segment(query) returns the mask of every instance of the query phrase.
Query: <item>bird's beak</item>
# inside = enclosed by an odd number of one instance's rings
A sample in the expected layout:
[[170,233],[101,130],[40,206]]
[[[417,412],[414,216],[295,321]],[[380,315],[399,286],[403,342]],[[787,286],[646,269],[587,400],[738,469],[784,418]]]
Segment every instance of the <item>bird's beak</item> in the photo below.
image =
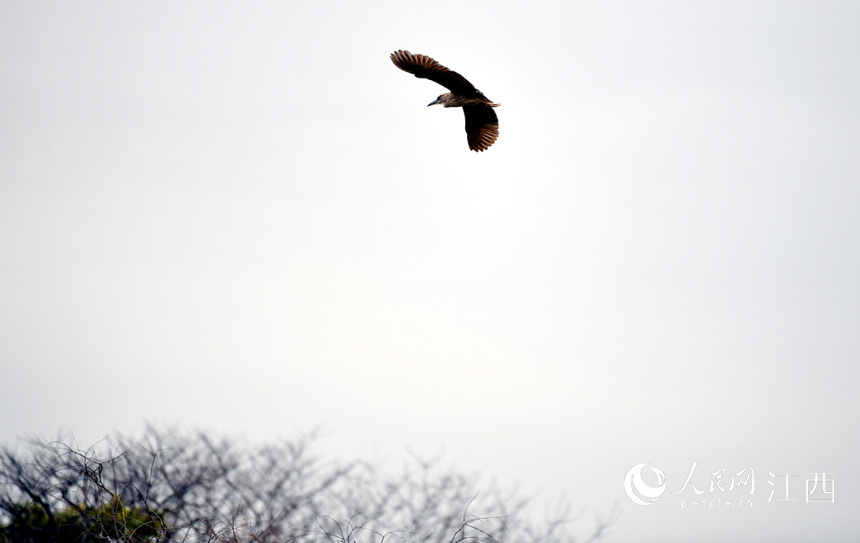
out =
[[441,102],[437,97],[437,99],[430,103],[427,107],[441,103]]

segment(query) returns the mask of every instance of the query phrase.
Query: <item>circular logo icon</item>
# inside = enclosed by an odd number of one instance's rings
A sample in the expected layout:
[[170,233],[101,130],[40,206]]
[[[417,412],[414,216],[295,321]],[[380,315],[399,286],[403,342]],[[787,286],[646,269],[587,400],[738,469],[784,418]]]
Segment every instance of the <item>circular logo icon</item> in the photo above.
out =
[[634,503],[645,506],[653,504],[658,500],[665,490],[666,486],[666,481],[664,473],[656,468],[650,468],[657,478],[657,486],[651,486],[642,479],[642,471],[648,462],[636,465],[627,472],[624,481],[625,492]]

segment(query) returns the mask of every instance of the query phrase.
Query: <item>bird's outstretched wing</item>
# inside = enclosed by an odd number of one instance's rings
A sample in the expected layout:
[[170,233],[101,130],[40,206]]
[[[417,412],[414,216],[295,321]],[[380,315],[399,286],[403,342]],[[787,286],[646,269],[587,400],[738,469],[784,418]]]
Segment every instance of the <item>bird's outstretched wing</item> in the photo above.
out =
[[470,149],[474,151],[483,151],[487,149],[495,142],[499,135],[499,127],[497,115],[491,106],[483,104],[476,105],[464,106],[463,109],[465,117],[465,128]]
[[461,75],[443,66],[430,57],[420,54],[414,54],[404,50],[399,50],[391,54],[391,60],[397,67],[420,78],[425,78],[435,82],[447,88],[453,93],[461,95],[479,91]]

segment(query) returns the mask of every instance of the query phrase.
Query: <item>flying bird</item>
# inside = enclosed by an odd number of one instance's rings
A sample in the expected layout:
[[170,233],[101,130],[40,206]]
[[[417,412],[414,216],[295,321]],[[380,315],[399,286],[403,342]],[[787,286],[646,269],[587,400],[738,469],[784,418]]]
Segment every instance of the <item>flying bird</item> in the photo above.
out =
[[391,54],[390,58],[397,67],[420,78],[426,78],[439,84],[452,91],[441,95],[427,106],[441,104],[445,107],[462,107],[465,117],[465,127],[469,148],[474,151],[485,151],[495,142],[499,134],[498,118],[493,108],[500,105],[491,101],[480,91],[461,75],[443,66],[430,57],[403,50],[398,50]]

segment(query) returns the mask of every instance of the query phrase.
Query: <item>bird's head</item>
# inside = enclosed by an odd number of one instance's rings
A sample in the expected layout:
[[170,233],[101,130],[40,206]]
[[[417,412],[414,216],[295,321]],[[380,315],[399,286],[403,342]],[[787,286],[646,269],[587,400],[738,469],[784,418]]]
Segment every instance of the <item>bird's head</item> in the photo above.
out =
[[439,96],[432,102],[427,107],[438,104],[442,104],[445,107],[449,107],[449,104],[451,104],[454,97],[453,93],[446,93]]

